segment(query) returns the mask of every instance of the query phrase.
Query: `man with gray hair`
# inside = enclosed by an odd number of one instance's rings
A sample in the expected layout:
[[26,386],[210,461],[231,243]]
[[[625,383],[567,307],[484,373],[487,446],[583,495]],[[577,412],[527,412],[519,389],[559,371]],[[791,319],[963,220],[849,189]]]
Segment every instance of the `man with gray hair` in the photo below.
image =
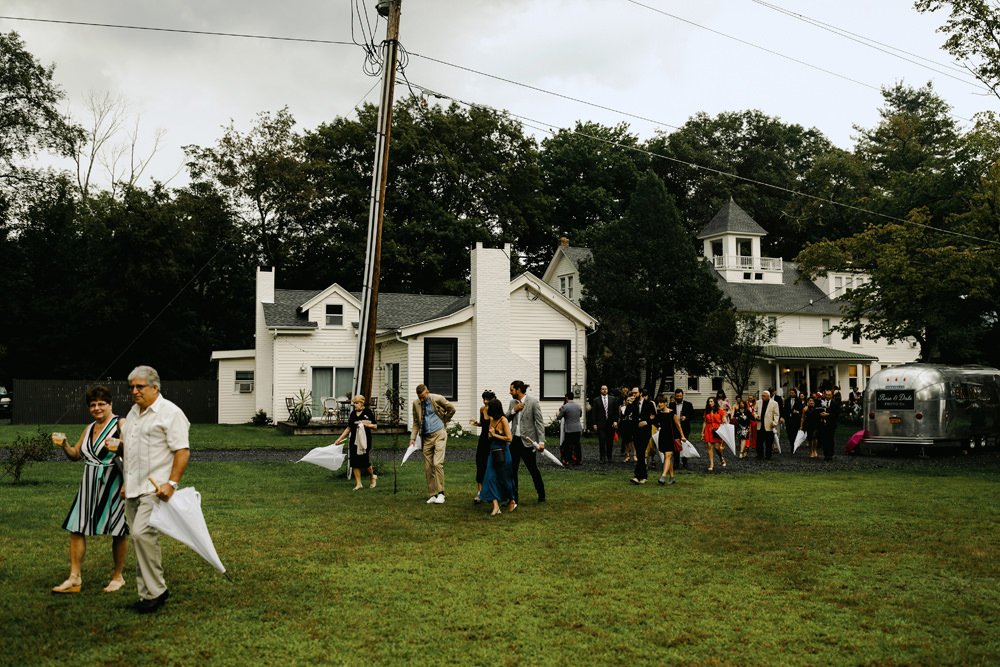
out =
[[160,395],[160,378],[156,370],[148,366],[138,366],[128,376],[130,392],[134,403],[122,427],[122,438],[124,445],[124,480],[125,510],[137,560],[137,584],[139,599],[133,607],[138,613],[151,613],[163,606],[169,595],[163,573],[158,531],[149,525],[150,514],[160,502],[168,502],[177,488],[189,460],[189,422],[181,409]]

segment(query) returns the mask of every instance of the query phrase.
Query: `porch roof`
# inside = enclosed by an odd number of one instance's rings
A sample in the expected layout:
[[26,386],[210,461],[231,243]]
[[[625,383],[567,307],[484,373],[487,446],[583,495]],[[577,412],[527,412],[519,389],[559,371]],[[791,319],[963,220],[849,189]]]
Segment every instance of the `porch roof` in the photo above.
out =
[[841,350],[823,346],[805,347],[765,345],[761,356],[766,359],[778,361],[827,361],[866,362],[877,361],[878,357],[867,354]]

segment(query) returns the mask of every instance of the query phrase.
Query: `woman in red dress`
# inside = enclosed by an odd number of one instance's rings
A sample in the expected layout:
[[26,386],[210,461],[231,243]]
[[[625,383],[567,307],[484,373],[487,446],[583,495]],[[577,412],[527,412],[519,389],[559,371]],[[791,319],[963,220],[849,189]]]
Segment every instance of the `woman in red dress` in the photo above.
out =
[[758,421],[760,417],[758,406],[756,402],[756,398],[751,394],[747,400],[747,407],[753,415],[750,424],[750,432],[747,444],[747,449],[756,451],[756,445],[758,425]]
[[703,439],[707,446],[709,461],[709,471],[714,471],[714,453],[718,451],[722,466],[726,467],[726,461],[723,453],[725,444],[714,431],[724,423],[728,422],[728,416],[722,406],[717,404],[715,398],[710,397],[707,401],[703,416]]

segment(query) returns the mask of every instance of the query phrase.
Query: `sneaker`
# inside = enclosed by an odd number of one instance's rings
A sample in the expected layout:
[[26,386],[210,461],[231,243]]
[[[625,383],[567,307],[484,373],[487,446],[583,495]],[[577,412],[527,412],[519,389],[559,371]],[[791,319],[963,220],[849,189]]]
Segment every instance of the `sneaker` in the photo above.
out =
[[635,485],[639,485],[641,482],[636,478],[634,477],[630,479],[630,482]]
[[433,496],[429,497],[426,502],[426,504],[435,504],[437,501],[437,494]]
[[676,479],[674,477],[670,477],[669,482],[671,485],[676,483]]
[[644,478],[640,480],[639,479],[638,484],[644,484],[648,481],[646,480],[648,479]]
[[434,503],[437,504],[444,504],[445,502],[445,495],[442,493],[438,493],[434,498]]
[[666,483],[666,478],[665,476],[661,476],[658,480],[658,484],[661,485],[665,485]]

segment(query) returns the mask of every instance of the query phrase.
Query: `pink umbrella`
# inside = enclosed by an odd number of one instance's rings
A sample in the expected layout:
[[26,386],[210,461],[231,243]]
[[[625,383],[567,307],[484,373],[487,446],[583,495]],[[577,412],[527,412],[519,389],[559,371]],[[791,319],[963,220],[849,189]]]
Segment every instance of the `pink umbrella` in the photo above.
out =
[[847,442],[846,447],[846,453],[850,455],[858,454],[861,443],[868,434],[866,430],[861,430],[852,435]]

